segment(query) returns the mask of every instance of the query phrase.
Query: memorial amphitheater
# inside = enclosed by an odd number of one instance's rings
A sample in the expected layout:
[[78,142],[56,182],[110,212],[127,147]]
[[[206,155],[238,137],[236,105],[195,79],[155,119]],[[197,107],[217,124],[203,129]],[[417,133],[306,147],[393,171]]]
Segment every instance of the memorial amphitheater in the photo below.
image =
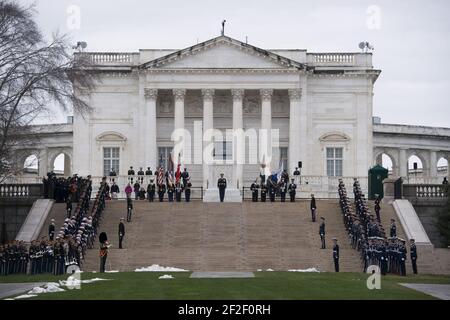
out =
[[[372,65],[372,53],[309,52],[303,49],[265,49],[222,35],[184,49],[143,49],[136,52],[78,52],[92,61],[92,72],[99,74],[101,82],[87,98],[93,110],[86,114],[75,113],[66,123],[33,126],[33,143],[25,135],[16,155],[17,174],[0,184],[0,197],[6,200],[1,210],[15,222],[6,226],[7,238],[28,241],[47,236],[47,226],[53,218],[58,230],[66,218],[65,204],[40,198],[42,178],[51,170],[62,176],[91,176],[94,196],[103,177],[110,183],[114,180],[120,187],[120,198],[125,198],[123,190],[132,177],[127,174],[129,168],[157,171],[159,167],[169,168],[172,162],[188,169],[192,185],[192,202],[161,202],[135,201],[132,222],[128,223],[124,250],[117,249],[117,223],[126,213],[126,201],[107,201],[99,229],[108,233],[112,242],[107,267],[125,272],[154,264],[178,267],[195,271],[234,271],[279,270],[315,268],[322,271],[334,271],[331,238],[338,238],[341,249],[341,271],[362,272],[359,254],[350,244],[338,200],[338,185],[340,180],[344,183],[351,199],[354,179],[359,181],[370,211],[374,212],[374,197],[384,196],[381,206],[381,224],[388,231],[391,218],[397,220],[397,235],[407,241],[417,239],[419,272],[434,274],[450,273],[450,253],[440,245],[432,214],[442,207],[447,196],[441,189],[444,176],[449,178],[450,128],[444,128],[384,123],[373,114],[373,98],[376,93],[376,81],[382,81],[381,66]],[[296,202],[251,202],[250,186],[266,170],[273,172],[281,168],[291,175],[298,167]],[[327,249],[320,250],[319,224],[311,222],[309,203],[311,193],[317,197],[317,216],[325,218],[327,229]],[[82,268],[88,271],[98,270],[98,245],[87,251]],[[228,181],[225,203],[218,203],[217,180],[222,172]],[[389,170],[383,179],[368,172],[378,164]],[[22,213],[7,204],[18,199],[24,202]],[[203,155],[207,145],[213,145],[211,161],[204,161]],[[64,170],[55,170],[55,162],[64,154]],[[142,176],[144,187],[156,176]],[[236,132],[240,132],[243,143],[238,143]],[[113,168],[118,176],[108,177]],[[31,157],[36,165],[27,166]],[[406,269],[411,273],[409,258]]]

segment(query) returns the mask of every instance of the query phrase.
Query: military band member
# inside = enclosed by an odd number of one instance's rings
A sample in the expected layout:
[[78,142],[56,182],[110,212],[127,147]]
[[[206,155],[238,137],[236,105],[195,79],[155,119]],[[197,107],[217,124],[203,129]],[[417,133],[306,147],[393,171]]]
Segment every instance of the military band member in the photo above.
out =
[[49,226],[48,234],[50,241],[53,241],[55,233],[55,220],[53,219],[51,219],[51,222]]
[[310,208],[311,212],[312,222],[315,222],[316,220],[316,212],[317,208],[316,204],[316,200],[314,196],[314,194],[311,194]]
[[182,183],[183,181],[183,186],[185,186],[186,185],[189,178],[190,177],[188,172],[186,167],[185,169],[184,167],[184,171],[181,173]]
[[275,201],[276,193],[276,188],[270,178],[268,183],[268,187],[270,202],[274,202]]
[[335,238],[333,238],[333,257],[335,269],[335,272],[339,272],[339,245],[337,243],[337,239]]
[[285,202],[287,190],[287,183],[285,179],[283,178],[281,179],[280,192],[280,200],[281,202]]
[[326,248],[325,237],[325,219],[324,217],[320,217],[321,220],[319,228],[319,233],[321,241],[321,249],[325,249]]
[[109,244],[107,240],[107,236],[105,232],[102,232],[99,236],[100,248],[99,252],[100,260],[100,273],[104,273],[106,268],[106,263],[108,252]]
[[416,274],[418,273],[417,268],[417,248],[415,243],[415,239],[410,239],[410,254],[413,273]]
[[252,202],[257,202],[258,200],[258,187],[256,179],[255,182],[253,182],[250,188],[250,189],[252,193]]
[[137,174],[139,176],[143,176],[144,174],[143,168],[141,166],[140,169]]
[[134,191],[135,195],[135,200],[139,200],[139,197],[140,185],[138,181],[137,180],[133,186]]
[[134,171],[132,166],[130,166],[130,169],[128,171],[128,176],[134,176],[135,175],[135,171]]
[[170,182],[167,189],[168,199],[169,202],[173,202],[173,197],[175,190],[175,188],[173,184],[171,183]]
[[125,235],[125,226],[123,222],[124,220],[124,218],[120,218],[119,226],[118,227],[119,245],[119,249],[122,249],[122,245],[123,239]]
[[296,187],[297,187],[294,181],[296,180],[292,179],[291,178],[291,183],[290,183],[288,188],[290,197],[290,202],[295,202],[296,191]]
[[405,244],[405,241],[403,240],[401,245],[400,248],[400,270],[401,276],[406,276],[406,264],[407,252]]
[[380,203],[380,198],[378,198],[375,200],[375,204],[374,209],[376,214],[377,220],[380,224],[381,223],[380,210],[381,210]]
[[153,173],[150,167],[147,167],[147,171],[146,169],[145,174],[147,176],[152,176],[153,174]]
[[164,201],[164,195],[166,191],[166,187],[164,183],[158,186],[158,191],[159,201],[162,202]]
[[390,237],[393,238],[397,237],[397,233],[396,228],[395,219],[391,219],[390,230]]
[[130,222],[131,220],[132,213],[133,207],[132,200],[131,198],[127,198],[127,222]]
[[191,190],[192,185],[190,181],[190,178],[187,178],[186,184],[184,185],[185,199],[186,202],[190,202]]
[[153,202],[154,201],[155,191],[156,189],[153,178],[152,180],[151,178],[150,182],[147,187],[147,197],[149,202]]
[[176,201],[179,202],[181,202],[182,188],[180,183],[179,182],[176,184],[175,191]]
[[262,184],[261,187],[261,202],[266,202],[267,187],[266,184]]
[[217,183],[217,188],[218,186],[219,192],[220,202],[224,202],[225,193],[227,186],[227,182],[225,178],[223,173],[221,173]]

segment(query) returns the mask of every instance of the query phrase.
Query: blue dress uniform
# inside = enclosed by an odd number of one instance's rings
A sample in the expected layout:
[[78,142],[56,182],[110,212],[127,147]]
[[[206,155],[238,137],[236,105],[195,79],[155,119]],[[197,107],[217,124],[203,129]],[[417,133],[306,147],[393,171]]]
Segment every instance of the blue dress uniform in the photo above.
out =
[[284,181],[282,181],[280,188],[280,200],[281,202],[285,202],[287,190],[287,183]]
[[276,189],[274,185],[273,184],[269,184],[269,193],[270,201],[273,202],[275,201],[276,191]]
[[154,200],[155,193],[156,187],[152,180],[149,185],[148,183],[147,190],[148,197],[147,195],[147,197],[149,202],[153,202]]
[[227,182],[225,178],[224,179],[222,174],[221,178],[218,179],[218,183],[217,184],[219,191],[220,202],[222,202],[224,201],[225,191],[227,186]]
[[162,202],[164,201],[164,195],[166,191],[166,187],[165,184],[163,184],[159,186],[158,191],[159,201]]
[[295,183],[292,181],[289,185],[288,189],[289,191],[290,198],[290,202],[295,202],[296,188],[297,187]]
[[266,202],[266,200],[267,188],[265,184],[264,183],[261,187],[261,202]]
[[175,188],[175,192],[176,200],[177,202],[181,202],[181,197],[182,191],[181,184],[180,186],[179,182]]
[[339,246],[336,242],[333,247],[333,257],[335,269],[335,272],[339,272]]
[[175,189],[173,185],[174,184],[170,185],[169,185],[167,189],[168,196],[168,200],[169,202],[173,202],[174,199],[173,198],[174,193]]
[[185,196],[185,200],[186,202],[190,202],[191,190],[192,184],[189,182],[188,181],[184,188]]
[[322,221],[319,228],[319,233],[321,241],[321,249],[325,249],[326,248],[325,239],[325,223],[322,219]]
[[316,205],[316,201],[314,195],[312,195],[310,203],[310,208],[311,212],[312,222],[315,222],[316,220],[316,209],[317,209]]
[[413,273],[416,274],[418,273],[417,268],[417,249],[415,243],[415,242],[412,238],[411,240],[410,249],[410,253],[411,261],[412,265]]
[[407,251],[405,246],[403,244],[400,249],[400,270],[401,276],[406,276],[406,263]]
[[396,228],[396,226],[395,221],[392,221],[390,227],[390,237],[393,238],[397,237]]
[[252,184],[250,188],[250,189],[252,192],[252,202],[257,202],[258,200],[258,187],[256,183],[252,183]]
[[133,208],[133,206],[131,198],[127,198],[127,222],[130,222],[131,221],[131,217]]

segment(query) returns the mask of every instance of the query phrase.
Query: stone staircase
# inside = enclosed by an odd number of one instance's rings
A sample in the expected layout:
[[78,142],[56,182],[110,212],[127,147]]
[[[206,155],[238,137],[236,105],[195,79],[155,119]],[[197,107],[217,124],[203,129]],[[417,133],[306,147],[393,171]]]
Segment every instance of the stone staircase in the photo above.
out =
[[[126,233],[123,250],[118,249],[118,225],[120,218],[126,216],[126,205],[124,201],[112,202],[108,200],[99,231],[105,231],[112,246],[109,251],[107,266],[108,270],[132,271],[138,268],[156,264],[198,271],[251,271],[271,269],[275,270],[302,269],[314,267],[322,271],[334,271],[332,256],[332,237],[338,237],[340,246],[340,263],[341,271],[358,272],[362,270],[358,253],[350,247],[347,235],[344,228],[337,200],[318,200],[318,218],[322,216],[326,218],[327,249],[320,249],[319,222],[312,223],[309,210],[309,201],[299,201],[295,203],[232,203],[210,204],[197,201],[189,203],[151,203],[144,201],[135,201],[132,221],[126,224]],[[99,270],[98,242],[93,250],[88,250],[82,269],[88,271]]]

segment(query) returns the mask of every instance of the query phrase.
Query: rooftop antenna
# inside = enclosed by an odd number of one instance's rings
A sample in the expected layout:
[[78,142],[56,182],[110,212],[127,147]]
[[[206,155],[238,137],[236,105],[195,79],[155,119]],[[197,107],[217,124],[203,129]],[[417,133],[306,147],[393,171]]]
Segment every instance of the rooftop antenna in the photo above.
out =
[[362,51],[362,53],[366,53],[370,50],[373,51],[374,49],[374,47],[373,46],[368,43],[370,42],[360,42],[358,46],[359,46],[359,47]]
[[72,49],[77,50],[79,51],[77,52],[83,52],[85,48],[86,50],[87,44],[87,43],[83,41],[78,41],[76,45],[72,47]]
[[225,26],[226,21],[225,18],[222,22],[222,26],[221,35],[224,36]]
[[248,44],[248,36],[246,36],[246,44]]

